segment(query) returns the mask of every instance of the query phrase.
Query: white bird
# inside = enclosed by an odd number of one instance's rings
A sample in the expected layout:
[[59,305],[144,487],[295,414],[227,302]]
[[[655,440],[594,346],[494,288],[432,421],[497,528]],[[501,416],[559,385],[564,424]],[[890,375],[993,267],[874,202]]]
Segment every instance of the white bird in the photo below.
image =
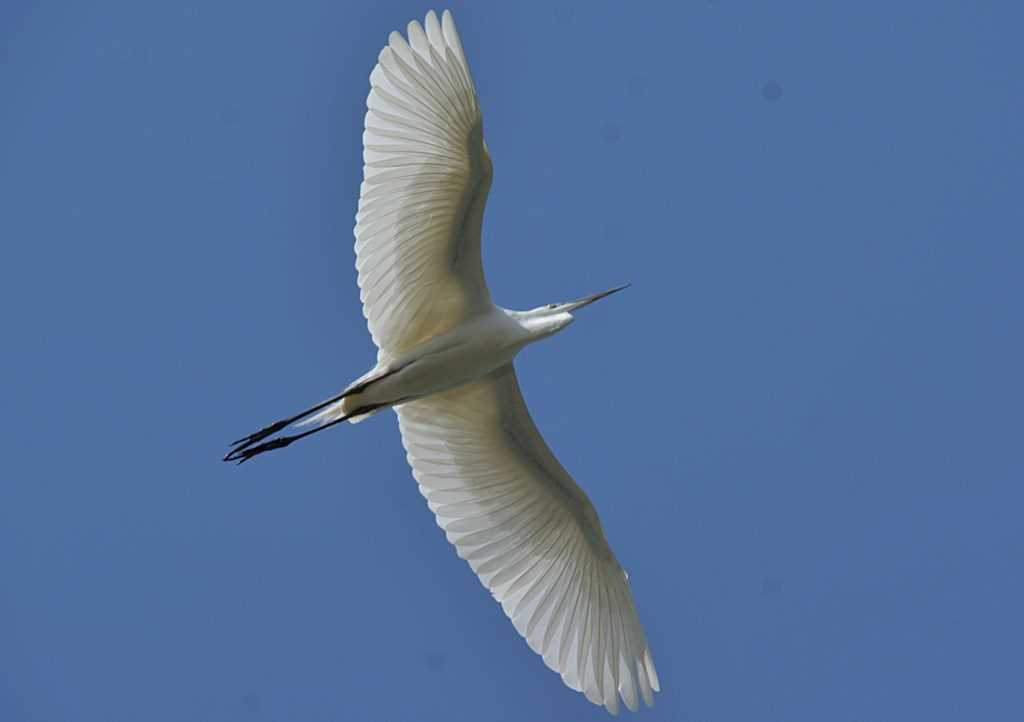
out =
[[[526,311],[507,310],[492,303],[481,264],[481,224],[492,173],[477,96],[452,15],[446,10],[440,20],[432,10],[423,24],[408,23],[408,39],[393,31],[371,74],[364,135],[364,174],[354,232],[362,309],[378,351],[377,365],[338,395],[234,443],[225,460],[243,461],[345,421],[356,422],[387,408],[395,408],[411,471],[442,529],[535,652],[572,688],[616,715],[620,698],[635,711],[641,698],[650,706],[660,683],[624,572],[610,549],[592,503],[551,452],[527,411],[512,362],[523,347],[560,331],[573,321],[573,312],[624,287],[570,302],[549,304]],[[315,425],[303,433],[267,439],[295,423]]]

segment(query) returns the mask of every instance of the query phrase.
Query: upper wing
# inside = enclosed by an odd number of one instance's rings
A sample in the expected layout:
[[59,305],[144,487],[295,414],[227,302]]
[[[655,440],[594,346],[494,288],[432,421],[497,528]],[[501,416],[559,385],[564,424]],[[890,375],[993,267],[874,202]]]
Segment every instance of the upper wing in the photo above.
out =
[[408,41],[393,31],[371,74],[364,135],[364,175],[355,227],[358,281],[369,330],[382,355],[395,356],[485,310],[491,303],[481,264],[480,243],[481,223],[493,169],[483,141],[482,118],[471,76],[452,17],[446,10],[441,22],[432,10],[425,18],[425,30],[415,21],[408,25]]
[[402,437],[415,478],[448,538],[503,607],[520,634],[569,687],[585,693],[587,699],[617,714],[619,695],[631,710],[637,709],[638,693],[650,705],[659,685],[651,654],[633,603],[626,577],[610,549],[590,501],[553,455],[534,424],[523,401],[512,364],[508,365],[477,381],[397,407]]

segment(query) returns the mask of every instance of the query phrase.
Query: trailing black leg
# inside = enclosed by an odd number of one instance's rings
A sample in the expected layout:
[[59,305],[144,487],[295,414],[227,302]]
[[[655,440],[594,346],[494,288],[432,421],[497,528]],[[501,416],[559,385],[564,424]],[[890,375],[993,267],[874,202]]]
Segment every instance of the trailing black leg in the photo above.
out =
[[[250,445],[261,439],[255,438],[244,445],[233,449],[222,459],[226,461],[236,461],[240,464],[249,459],[265,452],[285,447],[298,440],[319,432],[345,421],[352,417],[364,414],[389,405],[385,404],[374,404],[361,407],[349,414],[334,420],[316,428],[297,434],[278,437],[254,446]],[[275,432],[271,431],[260,438],[264,438]],[[282,422],[266,428],[270,429]],[[262,434],[266,429],[257,433]],[[306,415],[312,411],[298,417]]]
[[256,432],[231,443],[232,449],[227,456],[230,456],[279,432],[288,426],[348,396],[362,392],[370,385],[390,376],[405,367],[405,365],[389,369],[383,373],[370,377],[359,383],[351,386],[341,393],[288,418],[276,422]]
[[232,449],[229,455],[242,450],[282,430],[293,423],[322,409],[338,401],[352,392],[348,391],[328,399],[293,416],[276,422],[252,434],[231,443]]

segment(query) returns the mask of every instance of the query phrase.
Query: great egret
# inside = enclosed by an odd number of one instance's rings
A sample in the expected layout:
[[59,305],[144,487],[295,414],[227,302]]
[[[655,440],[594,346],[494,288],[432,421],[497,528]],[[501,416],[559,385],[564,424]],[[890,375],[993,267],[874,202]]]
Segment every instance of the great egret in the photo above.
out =
[[[444,532],[530,645],[569,686],[616,715],[620,696],[628,708],[636,711],[640,697],[650,706],[660,684],[623,570],[612,553],[591,502],[548,448],[526,409],[512,363],[519,350],[568,326],[576,310],[625,287],[619,287],[571,302],[544,305],[528,311],[513,311],[493,305],[482,271],[480,245],[481,222],[492,173],[477,96],[452,16],[445,10],[440,21],[432,10],[422,26],[414,21],[408,24],[408,39],[393,31],[371,75],[364,136],[364,173],[354,234],[363,311],[379,354],[376,366],[334,397],[235,442],[224,460],[240,462],[345,421],[356,422],[389,407],[395,409],[412,473]],[[291,436],[270,437],[295,423],[314,428]]]

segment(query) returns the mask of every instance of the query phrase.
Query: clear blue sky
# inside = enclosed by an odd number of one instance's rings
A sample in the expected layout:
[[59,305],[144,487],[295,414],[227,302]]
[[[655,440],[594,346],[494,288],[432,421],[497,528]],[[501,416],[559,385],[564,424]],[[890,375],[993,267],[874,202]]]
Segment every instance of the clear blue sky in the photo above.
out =
[[[485,225],[485,260],[495,300],[520,309],[632,282],[633,288],[584,312],[568,332],[526,351],[517,362],[528,403],[551,445],[593,498],[636,595],[665,688],[646,720],[717,722],[860,722],[1024,719],[1019,689],[1024,633],[1022,405],[1024,222],[1024,6],[1012,0],[873,2],[696,1],[673,3],[453,3],[482,101],[496,174]],[[368,74],[388,33],[429,8],[416,2],[5,2],[0,10],[0,297],[4,339],[0,362],[0,719],[16,722],[148,720],[603,720],[606,714],[570,691],[532,654],[436,526],[408,471],[392,414],[334,431],[240,467],[220,463],[227,442],[337,389],[372,365],[374,354],[357,301],[351,231],[361,173],[360,138]]]

